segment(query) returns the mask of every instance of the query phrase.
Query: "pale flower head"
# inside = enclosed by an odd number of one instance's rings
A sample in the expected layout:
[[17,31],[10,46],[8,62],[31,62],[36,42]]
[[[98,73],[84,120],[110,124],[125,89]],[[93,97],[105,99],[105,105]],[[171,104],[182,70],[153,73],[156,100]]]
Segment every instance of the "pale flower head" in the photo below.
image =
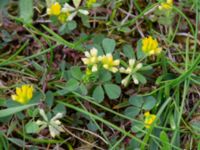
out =
[[90,68],[91,67],[92,72],[94,72],[98,71],[98,66],[97,65],[99,61],[98,56],[98,50],[96,48],[92,48],[88,53],[88,51],[84,52],[85,56],[85,58],[82,58],[83,63],[89,67]]
[[41,109],[39,110],[40,114],[44,120],[45,121],[38,120],[37,119],[36,124],[40,126],[40,130],[41,130],[47,127],[49,128],[50,135],[54,138],[56,136],[60,135],[60,132],[64,132],[64,129],[60,120],[58,119],[60,119],[64,116],[63,115],[62,113],[57,113],[54,117],[50,119],[50,122],[48,119],[43,109]]
[[130,77],[132,76],[132,81],[133,79],[134,84],[139,84],[139,80],[138,80],[136,75],[134,74],[136,73],[141,69],[143,65],[141,64],[143,63],[136,63],[136,60],[134,59],[129,59],[127,68],[122,67],[121,66],[119,70],[122,74],[123,73],[128,75],[121,81],[122,85],[127,86],[129,81],[130,81]]
[[49,127],[50,135],[53,137],[60,135],[60,132],[64,132],[64,129],[61,122],[59,122],[61,121],[57,119],[61,119],[63,116],[63,114],[61,113],[57,113],[50,121]]
[[137,71],[142,68],[143,64],[142,66],[142,63],[140,63],[136,64],[136,60],[134,59],[129,59],[128,63],[129,61],[129,66],[125,69],[124,67],[120,67],[120,71],[121,73],[130,74]]
[[108,54],[107,54],[103,56],[98,58],[102,63],[103,67],[107,70],[112,71],[110,72],[116,73],[118,71],[118,67],[120,63],[120,60],[114,60],[112,54],[110,53]]

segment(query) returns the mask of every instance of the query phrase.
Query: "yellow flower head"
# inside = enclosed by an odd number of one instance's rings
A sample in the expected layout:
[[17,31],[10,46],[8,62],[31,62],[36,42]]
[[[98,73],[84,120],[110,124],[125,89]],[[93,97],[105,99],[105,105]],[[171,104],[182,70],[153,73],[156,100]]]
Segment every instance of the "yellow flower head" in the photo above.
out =
[[160,4],[159,9],[162,10],[171,10],[173,6],[173,0],[167,0],[167,1]]
[[55,15],[56,16],[60,15],[61,11],[61,5],[57,2],[56,2],[50,6],[51,7],[47,9],[47,14],[51,15]]
[[156,39],[154,39],[150,36],[148,37],[146,37],[142,39],[142,51],[148,55],[160,54],[159,53],[161,52],[162,48],[158,47],[158,43]]
[[144,120],[145,126],[146,128],[150,128],[151,124],[152,125],[156,118],[156,115],[152,114],[148,113],[150,112],[145,112],[144,117],[145,115],[145,122]]
[[69,12],[64,13],[63,11],[62,13],[60,13],[59,17],[58,15],[58,19],[61,23],[65,23],[66,22],[69,15],[70,15]]
[[13,100],[22,104],[26,104],[31,99],[33,95],[33,92],[34,90],[32,85],[28,85],[28,84],[26,85],[22,85],[21,88],[17,87],[16,90],[16,94],[12,95],[11,97]]
[[96,48],[92,48],[89,53],[87,50],[85,53],[86,58],[82,58],[82,60],[84,64],[89,66],[92,67],[92,72],[96,72],[98,70],[97,66],[98,62],[98,52]]
[[87,0],[86,5],[88,6],[86,7],[91,7],[95,2],[96,4],[96,0]]
[[120,61],[118,60],[113,60],[113,56],[111,54],[107,54],[103,56],[98,57],[100,58],[99,59],[102,63],[104,68],[114,73],[116,73],[118,71],[118,67],[120,63]]

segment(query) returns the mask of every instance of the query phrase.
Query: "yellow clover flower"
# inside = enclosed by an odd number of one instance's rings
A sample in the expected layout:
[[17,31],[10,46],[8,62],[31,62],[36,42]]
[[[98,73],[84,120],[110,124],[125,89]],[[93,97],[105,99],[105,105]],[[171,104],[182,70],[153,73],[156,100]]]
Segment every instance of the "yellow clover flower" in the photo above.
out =
[[118,71],[118,67],[120,63],[120,60],[114,60],[112,54],[108,53],[110,54],[103,55],[105,56],[100,56],[99,59],[102,63],[104,68],[114,73],[116,73]]
[[162,2],[159,7],[160,10],[171,10],[173,6],[173,0],[167,0],[166,2]]
[[53,15],[57,16],[60,15],[61,11],[61,5],[57,2],[56,2],[50,6],[51,7],[47,9],[47,14],[49,15]]
[[159,54],[161,52],[162,48],[158,47],[158,42],[155,38],[154,40],[151,36],[147,37],[146,37],[142,39],[142,50],[145,54],[150,55]]
[[91,67],[91,71],[94,72],[96,72],[98,69],[97,65],[98,63],[98,52],[96,48],[92,48],[89,53],[87,50],[85,53],[86,58],[82,58],[83,63],[86,65],[88,65],[88,67]]
[[146,128],[150,128],[151,124],[152,125],[156,118],[156,115],[152,114],[148,113],[150,112],[145,112],[144,117],[145,115],[145,122],[144,120],[145,126]]
[[28,85],[29,84],[25,85],[22,85],[21,88],[17,87],[16,90],[16,94],[12,95],[11,96],[11,97],[13,100],[22,104],[24,104],[28,103],[31,98],[32,98],[33,94],[33,92],[34,90],[32,85]]

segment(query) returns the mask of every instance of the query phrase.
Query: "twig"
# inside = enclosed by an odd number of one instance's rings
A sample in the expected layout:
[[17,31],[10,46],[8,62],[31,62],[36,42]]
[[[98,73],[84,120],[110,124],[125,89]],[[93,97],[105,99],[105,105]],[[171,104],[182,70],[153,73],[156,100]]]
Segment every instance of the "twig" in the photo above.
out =
[[103,138],[97,134],[91,131],[84,129],[73,127],[67,127],[69,128],[81,131],[89,133],[101,139],[104,143],[108,144],[108,142]]
[[66,132],[75,138],[81,141],[82,142],[87,144],[91,146],[101,150],[106,150],[93,144],[81,138],[74,134],[66,128],[63,127]]

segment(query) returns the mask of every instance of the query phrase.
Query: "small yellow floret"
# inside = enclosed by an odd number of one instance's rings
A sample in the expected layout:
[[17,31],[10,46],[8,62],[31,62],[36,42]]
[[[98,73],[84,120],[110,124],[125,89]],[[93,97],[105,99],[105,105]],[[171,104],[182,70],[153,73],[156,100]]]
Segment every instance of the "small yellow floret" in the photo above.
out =
[[160,53],[162,49],[159,47],[158,48],[158,43],[156,39],[153,39],[150,35],[149,37],[143,38],[142,41],[142,50],[145,54],[150,55],[159,54]]
[[148,113],[150,112],[145,112],[144,117],[145,115],[145,122],[144,120],[145,126],[146,128],[150,128],[151,124],[152,125],[156,118],[156,115],[152,114]]
[[66,13],[61,12],[63,13],[60,13],[59,17],[58,15],[58,19],[61,23],[65,23],[66,22],[69,15],[70,15],[69,12],[64,12]]
[[98,70],[97,66],[98,62],[98,55],[97,57],[98,53],[97,49],[93,48],[89,51],[91,52],[86,51],[85,54],[86,58],[82,58],[83,63],[86,65],[87,65],[92,68],[92,72],[96,72]]
[[61,5],[57,2],[56,2],[50,6],[51,7],[47,9],[47,14],[52,15],[56,15],[54,16],[60,15],[61,11]]
[[120,61],[118,60],[113,60],[113,56],[111,54],[107,54],[101,57],[99,57],[99,59],[102,63],[104,68],[114,73],[116,73],[118,71],[118,67],[120,63]]
[[17,87],[16,90],[16,94],[12,95],[11,94],[11,98],[15,101],[20,102],[18,103],[24,104],[28,103],[31,98],[32,98],[33,94],[33,92],[34,90],[32,85],[22,85],[22,86],[21,88]]
[[173,6],[173,0],[167,0],[167,1],[160,4],[159,9],[162,10],[171,10]]

